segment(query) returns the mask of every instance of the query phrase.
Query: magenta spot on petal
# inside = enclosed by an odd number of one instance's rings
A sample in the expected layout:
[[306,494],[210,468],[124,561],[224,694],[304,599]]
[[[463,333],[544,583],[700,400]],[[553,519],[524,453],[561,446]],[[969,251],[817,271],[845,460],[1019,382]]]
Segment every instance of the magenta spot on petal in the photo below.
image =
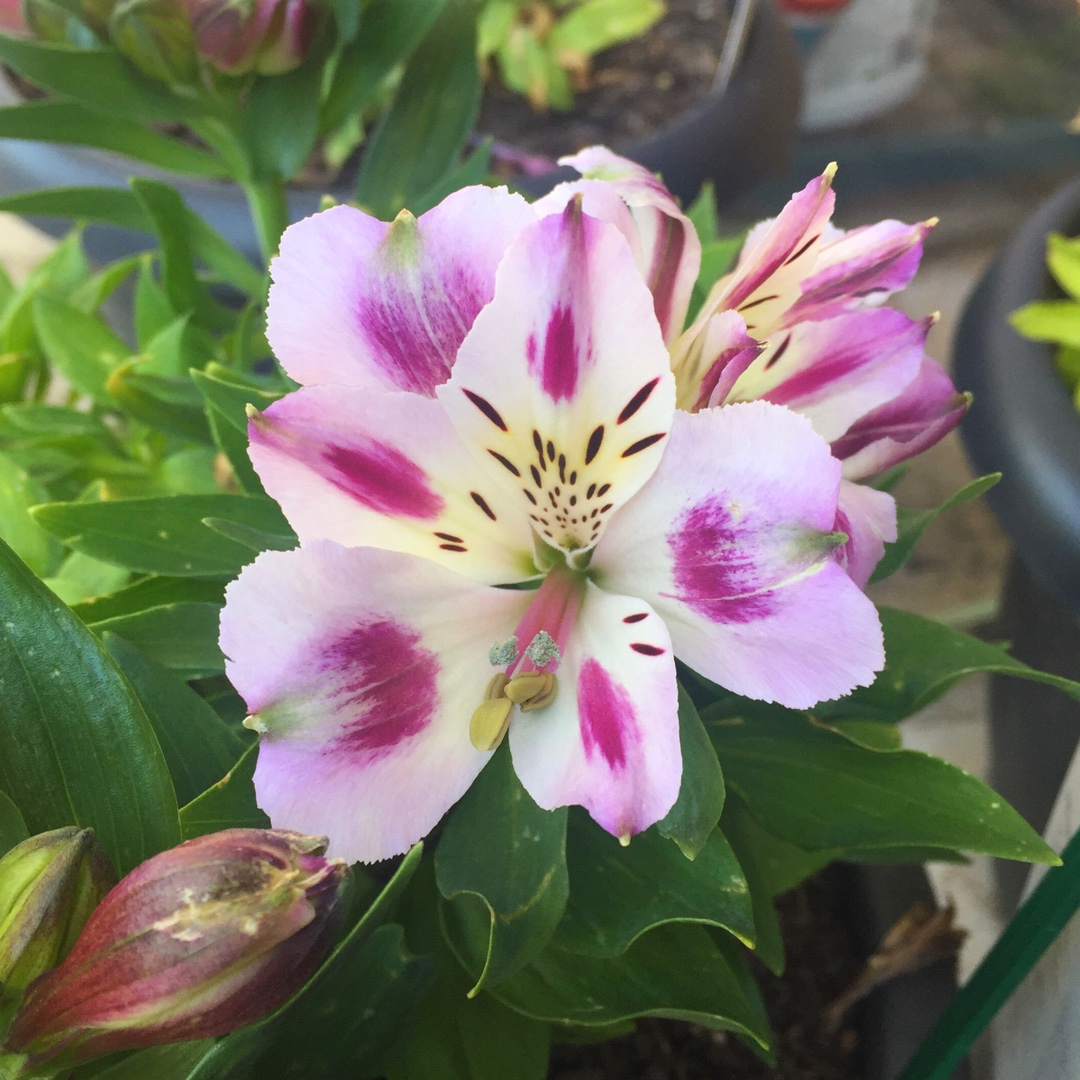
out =
[[729,508],[718,498],[697,504],[685,512],[667,537],[674,564],[674,579],[679,591],[678,596],[692,609],[717,623],[746,623],[769,616],[776,606],[771,592],[758,592],[765,586],[752,543],[753,529],[744,521],[737,521]]
[[627,735],[636,740],[637,734],[633,704],[625,689],[613,681],[605,669],[595,659],[588,659],[582,665],[578,680],[578,697],[580,725],[586,756],[592,758],[598,750],[611,768],[623,768],[626,763]]
[[353,715],[344,722],[342,733],[327,746],[327,752],[376,758],[423,730],[431,720],[437,701],[437,683],[438,661],[436,655],[420,646],[420,635],[411,629],[388,620],[380,620],[357,626],[324,650],[324,672],[339,679],[340,683],[331,695],[339,712]]
[[411,518],[428,519],[436,517],[444,508],[444,500],[428,486],[426,473],[416,464],[391,446],[371,441],[365,445],[348,447],[329,445],[322,455],[324,475],[339,488],[371,509],[384,514]]
[[581,344],[578,340],[573,313],[569,306],[559,305],[554,309],[546,330],[542,352],[538,352],[535,338],[530,337],[526,349],[530,371],[539,377],[543,389],[553,401],[569,400],[576,392],[580,361],[579,350]]

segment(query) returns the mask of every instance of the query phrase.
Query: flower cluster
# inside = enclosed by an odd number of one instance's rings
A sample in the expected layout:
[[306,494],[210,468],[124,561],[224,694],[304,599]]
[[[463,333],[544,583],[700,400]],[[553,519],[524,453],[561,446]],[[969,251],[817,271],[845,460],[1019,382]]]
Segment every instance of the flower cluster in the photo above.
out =
[[675,659],[736,694],[802,708],[869,684],[884,662],[878,614],[861,589],[896,524],[890,496],[850,482],[917,452],[957,422],[965,403],[922,351],[928,325],[871,305],[911,278],[926,228],[890,222],[843,235],[831,227],[831,171],[806,187],[776,220],[752,231],[733,273],[715,285],[696,319],[684,330],[702,249],[692,225],[660,182],[639,167],[597,147],[569,159],[585,176],[532,205],[502,189],[461,189],[417,220],[405,211],[390,224],[340,205],[288,229],[275,262],[268,317],[270,341],[284,369],[303,387],[250,420],[251,460],[300,537],[296,551],[264,553],[229,587],[220,636],[229,671],[262,738],[255,780],[260,803],[277,826],[330,835],[335,855],[371,861],[399,853],[428,832],[470,785],[505,735],[520,782],[543,809],[578,803],[624,843],[665,815],[678,796],[681,774]]

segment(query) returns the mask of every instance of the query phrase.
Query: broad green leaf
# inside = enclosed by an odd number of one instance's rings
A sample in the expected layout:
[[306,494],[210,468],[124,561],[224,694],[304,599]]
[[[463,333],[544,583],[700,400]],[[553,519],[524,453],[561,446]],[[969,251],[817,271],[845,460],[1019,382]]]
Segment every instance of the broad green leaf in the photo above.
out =
[[383,925],[421,861],[422,845],[415,845],[370,907],[304,987],[271,1016],[221,1039],[190,1074],[188,1080],[339,1080],[343,1077],[362,1075],[402,1013],[428,982],[431,966],[429,959],[413,957],[406,949],[400,925]]
[[410,59],[393,102],[367,146],[356,187],[356,199],[378,216],[389,218],[432,187],[452,169],[474,123],[480,96],[480,78],[476,55],[475,11],[469,0],[447,0],[439,16]]
[[250,297],[264,298],[268,281],[263,270],[254,265],[196,213],[187,210],[186,215],[188,232],[192,253],[223,282],[233,286]]
[[695,315],[699,312],[712,287],[722,276],[728,272],[738,255],[745,241],[745,234],[732,237],[703,243],[699,273],[692,291],[690,306],[690,314]]
[[6,545],[0,544],[0,594],[4,599],[0,649],[0,786],[20,808],[32,833],[74,824],[93,827],[121,873],[180,840],[175,797],[165,760],[146,715],[115,664],[90,631],[38,580]]
[[100,113],[144,122],[155,121],[175,122],[193,114],[194,103],[172,92],[162,84],[141,76],[113,49],[90,49],[40,43],[29,39],[0,35],[0,60],[35,85],[64,97],[79,101],[86,107]]
[[472,994],[482,986],[503,980],[529,962],[546,944],[565,911],[568,893],[565,850],[567,810],[542,811],[523,788],[512,767],[509,747],[504,743],[450,813],[435,855],[435,871],[439,890],[447,902],[439,908],[447,940],[465,968],[477,979]]
[[105,1059],[105,1067],[101,1069],[101,1063],[95,1063],[94,1071],[88,1072],[91,1066],[84,1066],[72,1073],[69,1080],[187,1080],[192,1068],[206,1055],[213,1045],[213,1039],[202,1039],[147,1048],[116,1060],[112,1058]]
[[22,815],[16,805],[4,793],[0,791],[0,857],[30,835]]
[[120,153],[172,172],[225,180],[229,175],[222,162],[213,155],[179,139],[163,135],[140,123],[92,111],[73,101],[50,100],[29,102],[0,108],[0,138],[36,140],[50,142],[79,144]]
[[837,732],[857,744],[870,749],[883,750],[893,750],[902,748],[902,738],[899,728],[892,724],[866,720],[839,720],[827,724],[829,729]]
[[53,251],[32,269],[23,287],[23,292],[35,292],[39,289],[45,287],[54,292],[65,296],[84,281],[91,271],[82,244],[82,227],[75,227],[64,236]]
[[144,361],[137,357],[115,369],[107,380],[106,389],[127,414],[157,431],[190,441],[212,445],[213,441],[201,399],[197,389],[188,377],[172,377],[150,374]]
[[227,726],[213,709],[183,681],[121,637],[107,632],[101,635],[106,647],[136,693],[153,727],[171,774],[178,802],[184,806],[221,780],[235,765],[246,747],[238,734]]
[[324,134],[337,128],[366,104],[391,72],[405,61],[423,39],[447,0],[372,0],[364,8],[361,19],[361,30],[342,51],[319,119],[319,133]]
[[1009,322],[1022,335],[1035,340],[1053,342],[1080,348],[1080,302],[1070,299],[1039,301],[1029,304],[1012,313],[1009,317]]
[[708,708],[702,715],[723,765],[729,790],[737,792],[758,821],[775,834],[803,848],[868,848],[926,846],[976,852],[1033,862],[1056,864],[1057,856],[1011,806],[982,782],[955,766],[915,750],[873,751],[797,716],[757,716],[712,720]]
[[149,608],[142,611],[88,624],[97,635],[115,634],[135,645],[151,660],[171,670],[180,679],[201,678],[224,671],[224,658],[218,645],[220,606],[212,603],[178,603]]
[[229,828],[243,827],[256,828],[270,828],[270,821],[266,814],[258,808],[253,783],[253,778],[258,752],[257,743],[246,749],[240,759],[225,776],[180,810],[181,827],[184,840]]
[[141,263],[142,257],[137,255],[115,261],[107,265],[81,283],[69,294],[68,298],[72,305],[89,314],[96,313],[101,306],[131,275]]
[[287,533],[273,532],[225,519],[209,517],[202,520],[207,526],[220,534],[247,546],[257,552],[268,550],[291,550],[297,546],[298,542],[296,535],[291,530]]
[[340,39],[344,42],[349,42],[354,39],[359,29],[362,6],[353,0],[331,0]]
[[218,482],[217,454],[211,445],[188,445],[160,460],[154,469],[149,482],[144,486],[125,488],[115,482],[110,485],[110,494],[116,498],[158,495],[216,495],[221,493],[221,486]]
[[690,220],[703,246],[719,239],[715,187],[712,181],[706,181],[695,199],[685,211],[686,215]]
[[558,20],[548,36],[546,45],[557,57],[561,50],[590,56],[604,49],[642,34],[664,15],[665,9],[662,0],[583,0]]
[[202,523],[204,518],[224,518],[271,532],[286,533],[289,529],[276,505],[266,498],[223,495],[188,495],[157,498],[123,499],[83,503],[51,503],[35,508],[34,517],[49,531],[60,538],[66,545],[100,559],[146,573],[182,576],[234,575],[252,559],[252,549],[227,538]]
[[131,356],[131,350],[100,318],[86,314],[66,301],[46,293],[36,295],[33,305],[34,322],[41,345],[49,361],[79,392],[90,396],[96,403],[108,405],[113,402],[105,384],[115,369]]
[[136,340],[141,351],[145,351],[151,341],[177,320],[177,315],[164,292],[153,276],[152,262],[146,258],[141,264],[136,285],[134,309],[134,324]]
[[532,1018],[595,1027],[637,1017],[654,1016],[684,1020],[717,1030],[730,1030],[747,1036],[766,1048],[769,1036],[761,1020],[757,1004],[748,998],[741,979],[703,926],[676,923],[659,926],[638,939],[623,955],[612,959],[582,956],[552,944],[528,967],[490,992],[510,1007]]
[[84,623],[100,623],[106,620],[171,604],[194,603],[214,604],[220,607],[224,601],[224,579],[218,581],[195,578],[179,578],[157,576],[144,578],[129,586],[104,595],[90,598],[73,606],[73,611]]
[[860,688],[844,698],[816,706],[813,713],[828,721],[843,719],[872,719],[894,724],[932,703],[965,676],[979,671],[1011,675],[1051,685],[1080,700],[1080,683],[1034,669],[1013,658],[1001,647],[913,613],[884,607],[879,611],[885,636],[886,666],[869,688]]
[[679,710],[680,742],[683,769],[678,798],[668,814],[656,824],[660,835],[675,841],[686,858],[694,860],[712,834],[723,810],[725,792],[723,775],[712,744],[691,698],[680,684],[678,706]]
[[127,570],[97,560],[78,552],[73,552],[66,558],[55,576],[45,579],[48,586],[64,603],[70,606],[113,593],[126,585],[130,576]]
[[[149,338],[141,350],[146,354],[142,370],[151,374],[182,379],[190,385],[189,371],[203,367],[214,355],[215,345],[212,339],[192,321],[190,315],[183,315],[172,320]],[[194,404],[201,401],[199,395],[192,389],[187,400]]]
[[961,505],[979,496],[994,486],[1001,478],[1001,473],[993,473],[970,482],[934,509],[922,511],[909,510],[903,507],[898,507],[898,539],[894,542],[885,544],[885,553],[872,574],[871,582],[876,582],[893,574],[905,564],[917,542],[929,524],[946,511]]
[[23,215],[53,216],[108,224],[152,234],[153,225],[144,209],[129,191],[114,188],[87,186],[47,189],[0,196],[0,210]]
[[486,138],[458,167],[447,174],[431,189],[416,198],[411,205],[411,211],[416,215],[420,215],[435,206],[452,193],[466,186],[483,184],[489,173],[492,144],[491,138]]
[[749,888],[734,854],[724,836],[716,828],[691,864],[676,847],[651,829],[633,838],[626,848],[583,815],[574,814],[567,835],[567,861],[572,889],[565,916],[558,928],[558,947],[589,956],[612,957],[623,954],[642,934],[667,922],[704,922],[727,930],[750,946],[754,938],[754,925]]
[[62,547],[34,520],[29,511],[31,507],[47,500],[48,494],[43,486],[4,454],[0,454],[0,536],[40,578],[55,572],[64,553]]
[[1047,264],[1055,279],[1064,291],[1080,301],[1080,238],[1067,238],[1059,234],[1052,233],[1047,236]]
[[302,64],[291,72],[255,80],[243,111],[242,135],[252,164],[252,177],[257,180],[289,180],[301,169],[308,159],[316,140],[321,87],[325,59],[324,50],[318,49]]

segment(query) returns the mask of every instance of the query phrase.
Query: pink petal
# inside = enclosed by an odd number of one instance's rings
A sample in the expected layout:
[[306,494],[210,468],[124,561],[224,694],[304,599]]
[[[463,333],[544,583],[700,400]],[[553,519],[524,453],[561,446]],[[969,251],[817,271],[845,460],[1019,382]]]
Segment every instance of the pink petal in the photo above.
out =
[[912,457],[938,442],[959,422],[970,404],[970,396],[958,392],[947,374],[931,359],[924,357],[917,375],[900,394],[861,418],[839,439],[833,443],[833,453],[843,461],[843,476],[853,480],[872,475]]
[[677,656],[700,673],[739,694],[801,708],[869,684],[884,661],[880,625],[874,607],[831,556],[840,477],[840,466],[806,420],[787,409],[757,402],[677,415],[663,461],[646,487],[612,520],[591,564],[606,589],[642,596],[668,624]]
[[806,322],[776,333],[766,349],[740,378],[728,398],[733,401],[762,399],[788,406],[809,418],[820,435],[830,441],[837,439],[866,414],[892,400],[916,377],[924,358],[925,341],[933,320],[914,321],[891,308],[852,312],[823,322]]
[[667,629],[649,605],[631,597],[610,594],[590,583],[573,629],[571,641],[557,671],[558,695],[547,708],[515,715],[508,733],[516,772],[533,799],[544,809],[581,804],[605,830],[624,839],[644,830],[666,814],[678,795],[681,771],[674,658]]
[[371,546],[423,556],[478,581],[494,584],[512,582],[533,576],[533,538],[527,515],[521,512],[522,485],[486,472],[460,440],[438,402],[415,395],[339,386],[312,386],[288,395],[251,420],[249,453],[268,493],[279,502],[302,543],[325,538],[349,546]]
[[330,852],[351,861],[376,861],[402,852],[427,833],[472,782],[489,757],[471,746],[468,723],[493,671],[487,655],[492,642],[504,639],[525,607],[527,593],[483,587],[423,560],[396,553],[318,543],[291,551],[263,553],[228,587],[220,637],[229,677],[244,698],[262,736],[254,781],[259,803],[276,826],[330,837]]
[[838,560],[855,584],[864,589],[884,552],[884,544],[897,540],[897,518],[895,501],[890,494],[843,479],[840,488],[837,516],[835,524],[836,530],[848,534],[849,539],[837,553]]
[[494,298],[478,317],[461,348],[451,381],[437,392],[459,434],[491,473],[525,485],[519,492],[522,514],[550,544],[568,551],[591,547],[612,510],[639,489],[657,465],[674,411],[674,379],[647,288],[638,273],[630,248],[616,228],[588,216],[574,200],[562,214],[545,217],[523,231],[507,252],[498,271]]
[[268,308],[268,337],[275,354],[289,375],[301,383],[331,383],[412,391],[430,396],[448,377],[457,349],[480,309],[491,299],[496,268],[509,242],[534,216],[524,199],[503,189],[472,187],[457,191],[417,220],[404,211],[392,225],[351,207],[340,205],[294,224],[283,234],[279,256],[270,264],[273,279]]
[[676,378],[678,407],[688,412],[725,403],[738,380],[763,350],[764,346],[747,334],[745,321],[736,310],[719,311],[699,322],[678,340],[672,350],[672,367]]
[[[617,225],[631,243],[640,269],[653,295],[655,312],[667,342],[671,342],[682,330],[700,265],[701,245],[692,223],[682,212],[675,199],[659,179],[647,169],[599,145],[560,159],[559,164],[576,168],[585,177],[584,181],[559,185],[548,195],[534,203],[534,209],[542,216],[560,211],[576,193],[583,194],[585,212]],[[610,200],[612,192],[623,205],[622,211]]]

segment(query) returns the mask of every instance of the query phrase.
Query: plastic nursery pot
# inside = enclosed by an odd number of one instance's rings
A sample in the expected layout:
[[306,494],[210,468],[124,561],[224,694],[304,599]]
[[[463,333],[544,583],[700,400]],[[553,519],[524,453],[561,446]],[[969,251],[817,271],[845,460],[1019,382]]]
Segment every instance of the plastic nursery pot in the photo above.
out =
[[[792,34],[767,0],[757,0],[745,48],[724,92],[713,92],[699,107],[664,130],[623,152],[663,175],[667,185],[686,202],[691,201],[706,180],[713,180],[721,207],[749,189],[766,171],[783,169],[794,142],[800,99],[799,61]],[[175,176],[104,151],[84,147],[0,139],[0,195],[48,188],[90,185],[126,188],[129,176],[147,176],[166,180],[179,190],[188,205],[255,262],[261,261],[244,193],[238,186],[225,182]],[[113,227],[93,226],[86,233],[87,251],[96,262],[109,261],[149,247],[152,241],[142,234]],[[295,188],[289,192],[289,214],[294,222],[317,211],[323,191]],[[522,188],[537,195],[577,173],[567,169],[521,181]],[[65,219],[30,217],[32,222],[53,235],[62,235],[71,224]],[[0,106],[17,102],[19,98],[6,81],[0,78]],[[340,201],[348,201],[352,191],[343,185],[329,192]]]
[[[1024,339],[1006,322],[1009,314],[1029,302],[1059,295],[1045,265],[1045,237],[1051,230],[1073,236],[1080,231],[1080,179],[1052,196],[1023,226],[1000,253],[968,301],[953,345],[956,384],[974,393],[975,403],[960,428],[964,444],[976,473],[1002,471],[1003,481],[986,495],[1017,551],[1003,594],[1000,632],[1020,660],[1080,680],[1080,415],[1053,365],[1054,346]],[[1080,732],[1080,705],[1048,687],[999,677],[992,679],[990,710],[991,784],[1039,830],[1044,827]],[[1015,907],[1028,869],[1020,864],[1000,863],[998,875],[1006,913]]]

